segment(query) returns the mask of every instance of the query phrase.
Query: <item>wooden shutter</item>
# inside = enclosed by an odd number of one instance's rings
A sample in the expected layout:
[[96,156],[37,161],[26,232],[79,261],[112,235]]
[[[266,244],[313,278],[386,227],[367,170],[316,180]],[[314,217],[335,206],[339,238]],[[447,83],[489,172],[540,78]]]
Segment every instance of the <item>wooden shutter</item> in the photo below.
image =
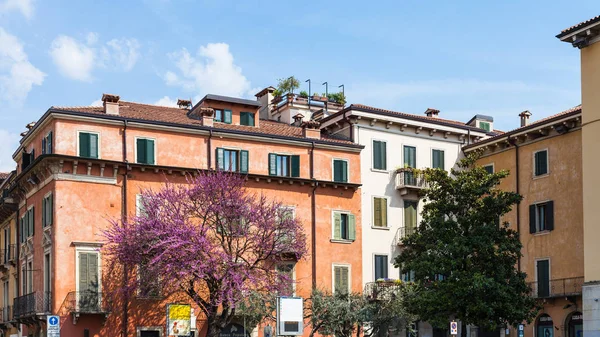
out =
[[349,268],[347,267],[339,267],[341,272],[340,289],[341,293],[348,293],[349,289]]
[[383,144],[379,141],[373,141],[373,168],[376,169],[382,169],[381,166],[382,161],[381,154],[381,144]]
[[98,135],[96,134],[89,134],[90,144],[90,157],[94,158],[98,158],[99,156],[99,150]]
[[342,182],[348,182],[348,162],[346,161],[341,161],[342,175]]
[[334,212],[334,239],[341,239],[341,214],[338,212]]
[[153,165],[155,164],[155,141],[153,140],[146,140],[146,156],[147,162],[145,163]]
[[382,214],[381,208],[381,204],[379,201],[380,198],[375,197],[373,200],[373,212],[374,218],[373,220],[374,224],[372,224],[376,227],[381,227],[382,225],[381,212]]
[[221,148],[217,148],[216,151],[216,161],[217,159],[216,168],[219,170],[224,170],[224,150]]
[[46,227],[47,219],[47,209],[46,211],[47,205],[47,198],[43,198],[42,201],[42,227]]
[[437,168],[444,169],[444,151],[440,150],[432,150],[432,166],[433,168]]
[[383,227],[387,227],[387,199],[383,198],[380,198],[381,208],[381,226]]
[[300,156],[298,155],[292,155],[290,159],[291,161],[291,177],[299,177],[300,175]]
[[272,153],[270,153],[269,156],[269,175],[277,175],[277,155]]
[[83,133],[83,132],[79,134],[79,156],[84,157],[90,157],[90,134],[88,133]]
[[243,173],[248,173],[249,169],[249,152],[246,150],[241,150],[240,153],[240,172]]
[[407,228],[412,228],[412,229],[416,228],[417,224],[417,203],[413,201],[404,200],[404,227]]
[[24,217],[21,217],[19,220],[19,227],[20,231],[19,236],[19,242],[22,243],[25,241],[23,240],[24,234]]
[[529,221],[530,233],[535,233],[536,231],[536,205],[530,205],[529,208]]
[[146,146],[147,140],[145,139],[137,139],[136,142],[136,149],[137,153],[136,162],[144,164],[147,163],[147,144]]
[[351,214],[350,214],[348,216],[348,239],[353,241],[356,240],[356,232],[355,215]]
[[407,165],[408,167],[415,168],[416,166],[416,148],[411,146],[404,146],[404,162],[405,166]]
[[342,274],[341,267],[334,266],[334,293],[340,291],[341,287],[341,272]]
[[79,253],[79,289],[80,293],[85,292],[98,292],[98,282],[99,278],[98,271],[98,254],[94,253]]
[[549,260],[538,260],[537,263],[537,273],[538,297],[545,297],[549,296],[550,287],[549,286],[550,277],[549,272]]
[[33,207],[28,211],[29,215],[29,235],[32,236],[35,234],[35,230],[34,211],[35,207]]
[[553,205],[553,201],[548,201],[546,204],[545,212],[546,212],[545,216],[546,224],[546,229],[549,230],[553,230],[554,228],[554,216]]
[[387,157],[386,142],[380,142],[380,165],[382,170],[387,170]]
[[248,125],[251,126],[255,126],[255,114],[253,113],[249,113],[247,114],[248,116]]
[[45,136],[42,140],[42,154],[46,154],[47,145],[46,144],[46,139]]
[[547,173],[548,172],[547,163],[547,151],[541,151],[535,153],[535,175],[542,175]]
[[48,135],[46,144],[47,148],[46,154],[52,154],[53,152],[53,132],[51,131]]
[[52,225],[53,223],[53,194],[50,194],[48,198],[48,201],[46,207],[47,207],[48,215],[48,225]]
[[231,124],[232,122],[232,111],[230,110],[224,110],[224,123]]

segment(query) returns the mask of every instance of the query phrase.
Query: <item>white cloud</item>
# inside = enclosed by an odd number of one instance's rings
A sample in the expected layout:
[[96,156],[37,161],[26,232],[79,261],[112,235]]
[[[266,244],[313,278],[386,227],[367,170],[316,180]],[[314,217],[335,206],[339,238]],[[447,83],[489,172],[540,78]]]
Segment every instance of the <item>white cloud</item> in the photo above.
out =
[[94,101],[89,105],[92,106],[103,106],[103,101],[100,99]]
[[13,11],[20,11],[27,19],[31,19],[34,11],[33,0],[6,0],[0,2],[0,13],[7,13]]
[[88,46],[78,42],[74,39],[68,36],[63,35],[56,38],[52,43],[50,53],[55,64],[59,69],[63,76],[71,79],[88,82],[92,81],[92,71],[95,65],[96,55],[95,50]]
[[85,39],[86,43],[80,42],[69,36],[60,35],[52,42],[50,53],[55,64],[63,76],[75,80],[89,82],[93,80],[93,70],[100,67],[116,70],[129,71],[135,66],[139,57],[139,51],[140,45],[137,40],[124,38],[110,40],[103,46],[96,47],[98,40],[98,34],[94,33],[88,33]]
[[30,63],[21,43],[18,38],[8,33],[0,27],[0,102],[5,101],[15,105],[22,103],[34,85],[41,85],[44,80],[45,74]]
[[13,151],[18,147],[19,135],[11,133],[5,130],[0,130],[0,172],[10,172],[16,168],[16,164],[12,158]]
[[156,105],[170,107],[178,107],[176,99],[172,99],[168,96],[164,96],[164,97],[160,99],[154,103],[152,104]]
[[229,49],[229,45],[225,43],[210,43],[205,46],[201,46],[195,56],[192,56],[186,48],[168,55],[174,61],[175,65],[179,71],[179,74],[169,71],[165,73],[164,78],[167,85],[178,86],[187,91],[194,92],[199,95],[209,93],[236,96],[248,96],[252,94],[249,91],[251,87],[250,83],[242,73],[242,69],[234,63],[234,58]]

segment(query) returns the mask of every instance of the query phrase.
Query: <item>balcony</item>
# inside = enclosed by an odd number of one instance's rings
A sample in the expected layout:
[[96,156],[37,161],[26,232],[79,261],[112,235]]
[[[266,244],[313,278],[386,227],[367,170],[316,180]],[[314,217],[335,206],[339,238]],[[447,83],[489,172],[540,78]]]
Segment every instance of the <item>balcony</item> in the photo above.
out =
[[416,227],[401,227],[397,230],[395,238],[396,244],[400,246],[404,245],[404,242],[406,238],[416,232]]
[[576,277],[574,278],[553,279],[548,282],[532,282],[528,284],[532,288],[531,295],[532,297],[542,299],[575,296],[580,296],[582,293],[582,285],[584,282],[584,277]]
[[77,319],[83,314],[102,314],[106,316],[109,312],[108,300],[104,299],[101,292],[87,291],[77,292],[75,291],[68,294],[64,304],[66,308],[73,316],[73,324],[77,324]]
[[0,268],[4,268],[8,269],[10,265],[15,265],[16,261],[16,246],[15,244],[11,244],[4,248],[5,249],[0,250]]
[[415,172],[415,170],[411,168],[404,168],[396,170],[395,181],[395,186],[396,190],[399,190],[401,195],[405,195],[414,192],[418,192],[423,189],[427,187],[425,179],[422,173]]
[[400,291],[402,287],[402,283],[398,280],[390,280],[388,281],[382,281],[370,282],[365,285],[364,291],[364,295],[367,299],[371,301],[388,300],[392,298],[396,293]]
[[14,318],[18,320],[32,317],[40,315],[45,315],[50,313],[51,299],[51,292],[35,292],[22,296],[18,297],[14,299],[13,312]]

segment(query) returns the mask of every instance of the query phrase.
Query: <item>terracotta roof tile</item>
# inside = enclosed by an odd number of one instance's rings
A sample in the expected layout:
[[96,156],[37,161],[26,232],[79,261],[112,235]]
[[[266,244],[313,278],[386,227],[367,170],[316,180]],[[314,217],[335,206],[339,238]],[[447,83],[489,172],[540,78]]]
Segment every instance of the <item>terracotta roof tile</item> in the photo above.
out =
[[596,23],[594,22],[600,21],[600,15],[599,15],[595,17],[579,23],[566,29],[562,30],[560,34],[556,35],[559,37],[566,34],[571,32],[584,26],[591,23]]
[[5,180],[7,177],[8,179],[8,177],[10,173],[2,172],[0,172],[0,180]]
[[420,119],[427,122],[436,121],[458,125],[463,126],[468,126],[464,123],[459,121],[445,119],[437,117],[431,117],[393,111],[369,106],[361,104],[351,104],[350,108],[354,107],[357,108],[367,109],[397,115],[401,117],[407,117]]
[[[201,126],[201,121],[187,117],[188,109],[161,106],[123,101],[119,101],[119,116],[122,117],[148,121],[152,121],[177,124],[184,126]],[[259,127],[245,126],[214,122],[214,129],[232,130],[248,132],[259,134],[298,138],[303,138],[302,128],[275,121],[265,120],[260,120]],[[76,106],[74,107],[51,107],[51,109],[57,110],[78,112],[102,116],[106,116],[103,107],[90,107]],[[320,140],[344,144],[355,144],[347,140],[332,138],[322,135]]]

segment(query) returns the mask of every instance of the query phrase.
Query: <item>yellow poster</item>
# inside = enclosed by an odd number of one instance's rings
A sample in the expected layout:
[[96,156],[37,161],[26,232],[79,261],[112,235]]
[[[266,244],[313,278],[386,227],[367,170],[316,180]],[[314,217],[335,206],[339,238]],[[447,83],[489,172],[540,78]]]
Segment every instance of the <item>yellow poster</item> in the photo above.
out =
[[190,335],[191,321],[191,306],[183,304],[167,304],[167,331],[169,337],[188,336]]

